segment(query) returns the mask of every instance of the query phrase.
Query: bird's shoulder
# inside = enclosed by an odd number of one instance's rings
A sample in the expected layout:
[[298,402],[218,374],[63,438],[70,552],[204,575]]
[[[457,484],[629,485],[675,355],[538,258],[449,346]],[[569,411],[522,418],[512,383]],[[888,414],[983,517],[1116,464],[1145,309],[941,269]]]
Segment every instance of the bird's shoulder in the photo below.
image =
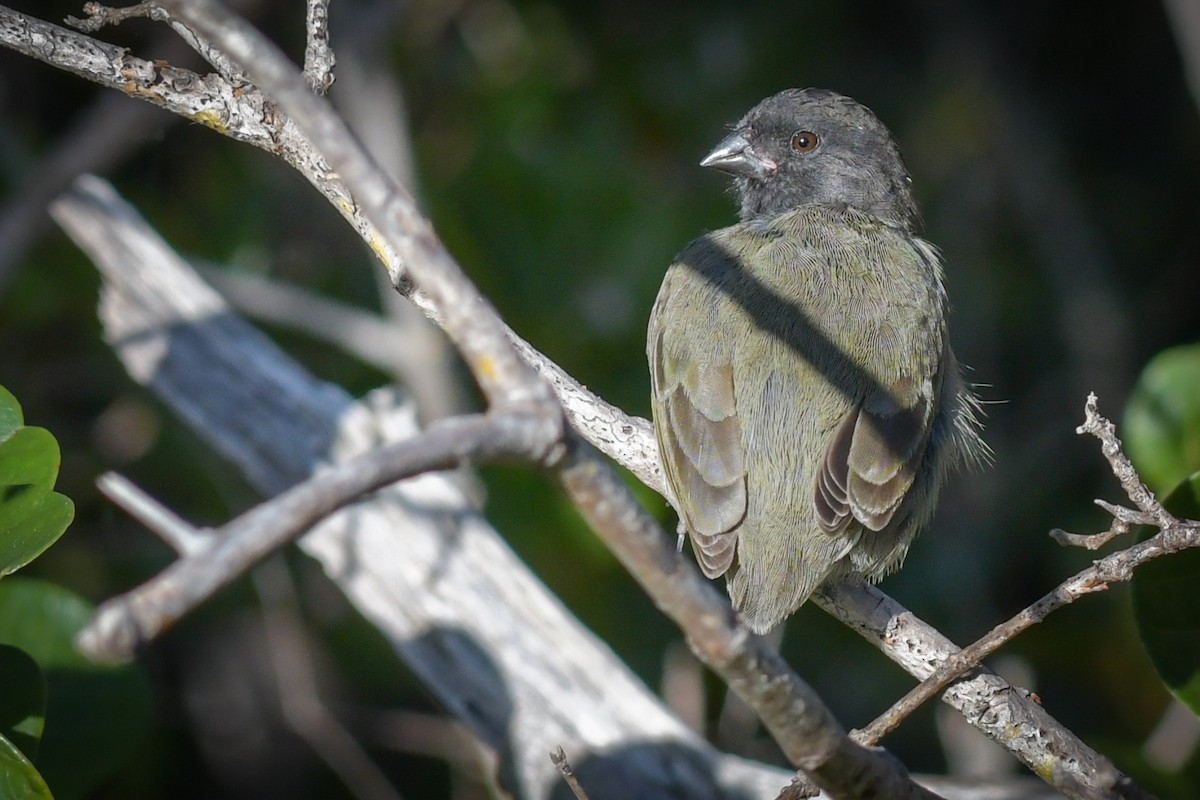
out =
[[846,206],[806,205],[774,216],[751,219],[707,233],[690,243],[673,261],[663,285],[664,298],[765,291],[809,310],[826,312],[830,306],[853,308],[860,314],[871,307],[881,312],[890,308],[928,309],[944,302],[942,268],[937,249],[908,230],[874,216]]
[[940,279],[940,262],[936,249],[907,229],[851,207],[812,204],[802,206],[777,215],[746,220],[708,233],[694,240],[675,258],[672,268],[687,268],[699,277],[727,280],[746,275],[768,280],[778,275],[790,275],[805,278],[832,276],[849,271],[856,278],[864,265],[874,272],[900,276],[911,274],[922,280]]

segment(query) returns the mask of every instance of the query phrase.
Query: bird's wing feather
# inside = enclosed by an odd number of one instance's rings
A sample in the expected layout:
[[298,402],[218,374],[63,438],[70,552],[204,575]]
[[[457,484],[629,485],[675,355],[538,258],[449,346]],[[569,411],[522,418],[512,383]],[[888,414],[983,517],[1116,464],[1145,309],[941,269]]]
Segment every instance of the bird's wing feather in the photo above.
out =
[[818,476],[814,499],[818,522],[823,531],[834,534],[843,532],[854,521],[873,531],[880,531],[889,524],[911,486],[921,462],[931,429],[930,397],[910,391],[910,383],[902,380],[893,394],[875,402],[857,403],[842,419],[827,446]]
[[741,423],[737,413],[731,364],[683,358],[665,345],[662,329],[651,345],[652,374],[655,414],[660,417],[656,430],[666,473],[684,521],[692,537],[702,569],[711,578],[725,573],[732,564],[736,550],[736,529],[745,517],[747,506],[746,474],[741,437]]

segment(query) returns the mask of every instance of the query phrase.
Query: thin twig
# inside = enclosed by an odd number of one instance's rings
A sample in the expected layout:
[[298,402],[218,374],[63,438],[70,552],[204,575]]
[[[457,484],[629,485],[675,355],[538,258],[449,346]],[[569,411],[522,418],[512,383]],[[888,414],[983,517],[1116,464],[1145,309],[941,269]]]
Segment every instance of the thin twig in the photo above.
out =
[[492,414],[452,418],[433,424],[417,438],[385,446],[350,461],[330,467],[217,529],[215,544],[194,555],[180,559],[146,583],[101,605],[88,625],[76,637],[78,649],[97,661],[121,662],[131,658],[139,646],[163,632],[171,624],[273,552],[333,512],[369,492],[399,480],[433,470],[454,468],[465,461],[487,461],[526,455],[531,437],[529,418],[516,415]]
[[[261,90],[228,73],[240,70],[218,68],[219,75],[207,75],[134,56],[123,48],[0,6],[0,44],[23,54],[204,125],[228,137],[270,152],[294,168],[324,196],[335,210],[345,218],[388,269],[393,284],[404,284],[403,266],[398,254],[368,219],[336,172],[330,168],[291,120]],[[426,315],[440,321],[439,311],[419,292],[413,291],[409,296]]]
[[[1020,633],[1043,620],[1051,613],[1090,593],[1106,590],[1112,583],[1129,581],[1136,567],[1159,556],[1200,545],[1200,522],[1178,520],[1163,508],[1141,481],[1124,453],[1113,424],[1098,413],[1095,394],[1089,394],[1085,408],[1086,421],[1076,431],[1097,436],[1114,473],[1130,498],[1141,511],[1133,511],[1097,500],[1125,526],[1134,522],[1159,526],[1159,533],[1147,540],[1107,556],[1060,584],[1033,604],[957,653],[947,657],[932,674],[863,730],[854,732],[853,738],[864,744],[874,744],[897,727],[914,710]],[[1110,536],[1111,530],[1100,536]]]
[[[120,48],[22,14],[0,7],[0,44],[201,123],[234,139],[274,153],[303,175],[337,209],[387,267],[393,280],[434,323],[446,327],[439,307],[405,283],[400,255],[367,217],[338,174],[327,166],[289,116],[281,113],[257,87],[245,85],[235,87],[216,76],[208,76],[139,59]],[[589,441],[662,495],[667,493],[648,420],[629,416],[591,393],[553,362],[505,326],[505,335],[524,359],[554,388],[572,423]],[[412,231],[410,238],[421,238],[420,229]]]
[[[255,586],[263,600],[265,628],[270,645],[268,649],[279,690],[280,707],[288,724],[343,781],[356,797],[371,800],[402,800],[399,795],[354,739],[330,712],[319,696],[304,635],[296,619],[296,601],[285,566],[279,560],[268,560],[252,572]],[[103,493],[184,556],[200,553],[212,544],[213,533],[190,525],[123,476],[110,472],[100,476],[96,483]]]
[[[400,796],[353,738],[330,712],[319,697],[304,636],[296,620],[296,600],[284,564],[276,560],[269,560],[253,571],[254,583],[263,602],[266,633],[271,645],[268,649],[279,690],[280,706],[289,725],[342,780],[356,797],[371,800],[400,800]],[[200,553],[213,543],[213,532],[192,526],[126,478],[109,471],[96,480],[98,489],[184,556]]]
[[199,529],[188,523],[124,476],[114,472],[106,472],[97,478],[96,485],[103,494],[150,530],[157,534],[181,556],[198,554],[212,545],[212,531]]
[[1062,529],[1052,529],[1049,534],[1053,540],[1063,546],[1082,547],[1089,550],[1099,549],[1113,539],[1128,532],[1128,526],[1115,519],[1108,530],[1095,534],[1077,534],[1068,532]]
[[[1098,412],[1096,394],[1089,393],[1085,405],[1085,422],[1075,430],[1079,434],[1091,434],[1101,441],[1101,451],[1109,462],[1111,469],[1129,498],[1149,519],[1122,519],[1122,521],[1135,521],[1140,524],[1154,524],[1161,528],[1168,527],[1178,521],[1167,512],[1141,480],[1134,466],[1125,455],[1120,441],[1116,434],[1114,424]],[[1109,506],[1100,500],[1095,502],[1115,514],[1119,513],[1114,506]]]
[[562,435],[558,408],[548,387],[512,349],[496,311],[464,274],[407,191],[379,169],[327,102],[315,95],[284,54],[250,24],[226,10],[213,0],[161,0],[161,4],[248,71],[254,83],[286,112],[343,181],[379,234],[395,249],[408,274],[440,315],[444,328],[459,349],[487,399],[494,404],[530,403],[542,410],[546,424],[543,458],[553,458]]
[[325,94],[332,85],[335,79],[333,70],[336,60],[329,41],[329,23],[328,10],[329,0],[306,0],[306,44],[303,71],[303,76],[313,90],[319,94]]
[[589,800],[587,793],[579,782],[572,768],[563,748],[560,746],[550,754],[551,760],[559,770],[568,786],[571,790],[577,800]]
[[152,2],[146,1],[131,6],[112,8],[97,2],[86,2],[81,9],[87,18],[66,17],[65,22],[78,30],[88,33],[95,33],[107,26],[116,26],[130,18],[147,18],[165,22],[167,15]]
[[97,2],[88,2],[82,7],[87,19],[70,16],[64,21],[69,25],[83,32],[94,33],[106,26],[115,26],[128,19],[143,17],[153,21],[166,23],[184,42],[232,84],[242,84],[246,82],[245,75],[221,52],[211,47],[188,27],[170,14],[158,3],[148,0],[129,7],[109,7]]

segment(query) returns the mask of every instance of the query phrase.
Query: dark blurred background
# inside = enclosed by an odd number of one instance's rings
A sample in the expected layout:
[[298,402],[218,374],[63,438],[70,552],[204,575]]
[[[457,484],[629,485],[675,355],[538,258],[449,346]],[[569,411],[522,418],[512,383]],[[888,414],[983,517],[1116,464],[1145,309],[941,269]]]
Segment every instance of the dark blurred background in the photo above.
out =
[[[1095,442],[1075,435],[1088,391],[1098,392],[1102,412],[1118,421],[1140,369],[1155,352],[1200,338],[1200,120],[1180,44],[1182,33],[1163,5],[900,0],[896,2],[560,3],[513,0],[378,2],[338,0],[331,21],[340,64],[332,96],[371,142],[370,111],[403,114],[409,136],[383,134],[452,252],[515,329],[599,395],[638,415],[648,414],[643,328],[665,267],[687,240],[736,218],[725,178],[696,165],[729,124],[765,95],[794,85],[831,87],[871,106],[896,134],[912,173],[930,238],[946,258],[955,349],[982,388],[995,465],[952,482],[936,521],[884,589],[960,643],[967,643],[1091,562],[1093,555],[1052,544],[1050,528],[1093,533],[1109,525],[1092,498],[1122,499]],[[99,496],[92,482],[106,468],[122,471],[195,523],[220,523],[255,501],[254,495],[150,395],[133,384],[101,339],[95,312],[97,273],[41,210],[62,182],[46,159],[69,156],[109,179],[185,255],[384,314],[377,263],[337,215],[300,177],[266,154],[11,52],[0,52],[0,382],[20,399],[29,423],[50,428],[64,451],[59,489],[76,501],[79,517],[61,541],[23,573],[56,582],[97,601],[127,588],[169,563],[169,550]],[[244,581],[179,626],[143,659],[154,693],[149,736],[130,738],[128,759],[115,774],[78,794],[95,798],[352,797],[280,720],[255,589]],[[1117,586],[1060,612],[1004,649],[1003,666],[1037,692],[1050,713],[1164,797],[1200,797],[1200,756],[1165,765],[1145,748],[1170,703],[1133,631],[1128,588]],[[407,797],[487,797],[472,770],[446,758],[440,710],[311,564],[289,558],[319,677],[333,708]],[[484,470],[488,517],[548,584],[654,687],[680,638],[543,477],[506,466]],[[783,652],[848,726],[863,726],[912,684],[908,676],[818,610],[806,607],[788,623]],[[313,372],[359,395],[393,377],[297,327],[267,324],[266,329]],[[958,768],[938,742],[936,712],[927,707],[885,742],[916,772]],[[706,725],[723,747],[778,759],[708,678]],[[200,68],[164,27],[137,19],[98,34],[143,56]],[[303,51],[302,4],[246,0],[241,7],[299,60]],[[27,0],[8,5],[52,22],[82,11],[76,3]],[[642,499],[672,526],[664,501],[645,491]],[[386,720],[404,721],[409,736],[389,735]]]

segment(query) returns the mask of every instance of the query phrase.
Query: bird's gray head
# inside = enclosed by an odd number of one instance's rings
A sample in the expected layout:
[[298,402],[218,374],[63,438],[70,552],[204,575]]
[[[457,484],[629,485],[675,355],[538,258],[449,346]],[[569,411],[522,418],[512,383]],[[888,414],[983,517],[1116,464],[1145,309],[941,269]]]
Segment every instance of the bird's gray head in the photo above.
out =
[[774,215],[807,204],[849,206],[911,229],[918,227],[918,216],[909,177],[892,136],[871,110],[847,97],[822,89],[790,89],[765,99],[747,113],[734,129],[700,164],[735,175],[743,220]]

